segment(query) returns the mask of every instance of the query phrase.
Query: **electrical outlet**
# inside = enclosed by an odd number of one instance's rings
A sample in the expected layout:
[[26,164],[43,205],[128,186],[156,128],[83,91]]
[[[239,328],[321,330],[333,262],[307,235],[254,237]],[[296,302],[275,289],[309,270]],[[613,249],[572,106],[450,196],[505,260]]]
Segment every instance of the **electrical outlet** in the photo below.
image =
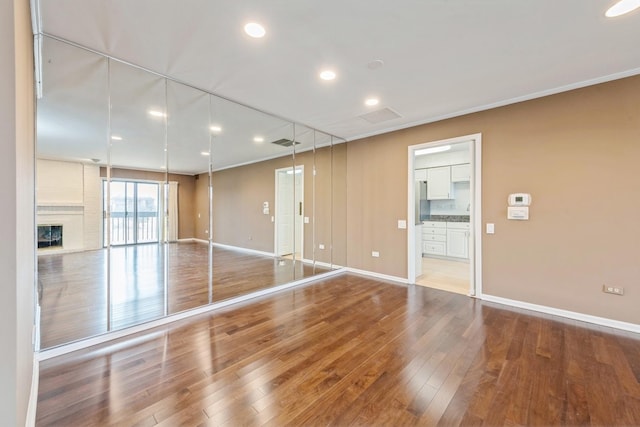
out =
[[320,244],[318,245],[319,249],[325,249],[325,245],[324,244]]
[[371,255],[373,256],[371,257],[376,257],[376,258],[380,256],[379,252],[377,251],[372,251]]
[[602,289],[604,293],[608,293],[621,296],[624,295],[624,288],[607,285],[603,285],[603,289]]

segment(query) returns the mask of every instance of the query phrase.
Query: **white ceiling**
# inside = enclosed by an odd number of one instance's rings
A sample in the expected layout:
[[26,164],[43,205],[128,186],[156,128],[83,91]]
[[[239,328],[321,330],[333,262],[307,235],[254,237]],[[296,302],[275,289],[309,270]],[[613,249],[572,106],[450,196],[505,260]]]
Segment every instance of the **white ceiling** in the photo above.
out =
[[[640,73],[640,10],[618,18],[605,18],[604,13],[613,0],[405,0],[397,2],[364,0],[311,2],[276,0],[192,0],[179,2],[166,0],[40,0],[43,32],[138,65],[221,96],[349,140],[600,82]],[[374,124],[358,116],[387,107],[401,116]],[[241,30],[248,20],[263,23],[268,34],[262,39],[251,39]],[[318,80],[318,72],[326,67],[334,69],[338,76],[332,83]],[[365,107],[364,98],[374,95],[380,98],[379,106]],[[373,70],[366,65],[379,58],[385,65]],[[229,163],[243,163],[238,157]]]

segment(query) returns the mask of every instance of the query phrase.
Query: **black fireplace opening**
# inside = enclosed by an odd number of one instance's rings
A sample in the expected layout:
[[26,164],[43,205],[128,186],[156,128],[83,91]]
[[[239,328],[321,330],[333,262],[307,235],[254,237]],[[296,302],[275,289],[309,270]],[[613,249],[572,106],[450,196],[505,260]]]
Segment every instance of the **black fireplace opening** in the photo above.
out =
[[63,225],[38,225],[38,248],[62,248],[63,244]]

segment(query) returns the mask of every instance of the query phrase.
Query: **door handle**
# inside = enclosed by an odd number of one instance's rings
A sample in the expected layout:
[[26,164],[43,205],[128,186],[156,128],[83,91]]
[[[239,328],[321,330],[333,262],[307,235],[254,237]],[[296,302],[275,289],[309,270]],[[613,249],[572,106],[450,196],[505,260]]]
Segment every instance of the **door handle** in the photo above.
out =
[[302,202],[299,202],[299,214],[301,217],[302,213]]

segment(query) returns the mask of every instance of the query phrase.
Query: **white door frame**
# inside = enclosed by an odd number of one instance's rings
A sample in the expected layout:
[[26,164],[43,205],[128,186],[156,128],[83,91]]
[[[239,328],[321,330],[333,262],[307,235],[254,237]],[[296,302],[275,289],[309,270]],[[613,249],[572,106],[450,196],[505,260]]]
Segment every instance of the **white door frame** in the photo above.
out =
[[[278,234],[278,220],[277,216],[278,212],[279,182],[279,173],[284,172],[291,172],[295,174],[295,170],[300,170],[301,175],[300,192],[300,201],[304,210],[304,165],[296,165],[298,166],[281,168],[275,170],[275,184],[274,215],[274,255],[279,256],[278,251],[279,247]],[[299,250],[300,256],[300,260],[304,259],[304,211],[302,215],[298,215],[297,211],[297,207],[293,206],[294,210],[294,221],[293,228],[294,232],[293,247],[293,253],[298,252],[298,243],[300,246]],[[296,221],[302,221],[299,236],[295,233],[296,227]],[[295,175],[294,178],[294,186],[296,193],[298,190],[295,186]],[[294,197],[294,204],[295,202],[295,195]]]
[[471,180],[470,184],[471,192],[471,203],[472,209],[470,221],[470,234],[472,241],[469,252],[470,264],[470,283],[469,296],[482,298],[482,220],[481,216],[482,210],[481,159],[482,133],[468,135],[414,145],[408,147],[408,201],[407,216],[408,282],[414,285],[416,281],[416,271],[415,267],[416,253],[415,219],[415,200],[414,153],[418,149],[465,142],[471,142]]

